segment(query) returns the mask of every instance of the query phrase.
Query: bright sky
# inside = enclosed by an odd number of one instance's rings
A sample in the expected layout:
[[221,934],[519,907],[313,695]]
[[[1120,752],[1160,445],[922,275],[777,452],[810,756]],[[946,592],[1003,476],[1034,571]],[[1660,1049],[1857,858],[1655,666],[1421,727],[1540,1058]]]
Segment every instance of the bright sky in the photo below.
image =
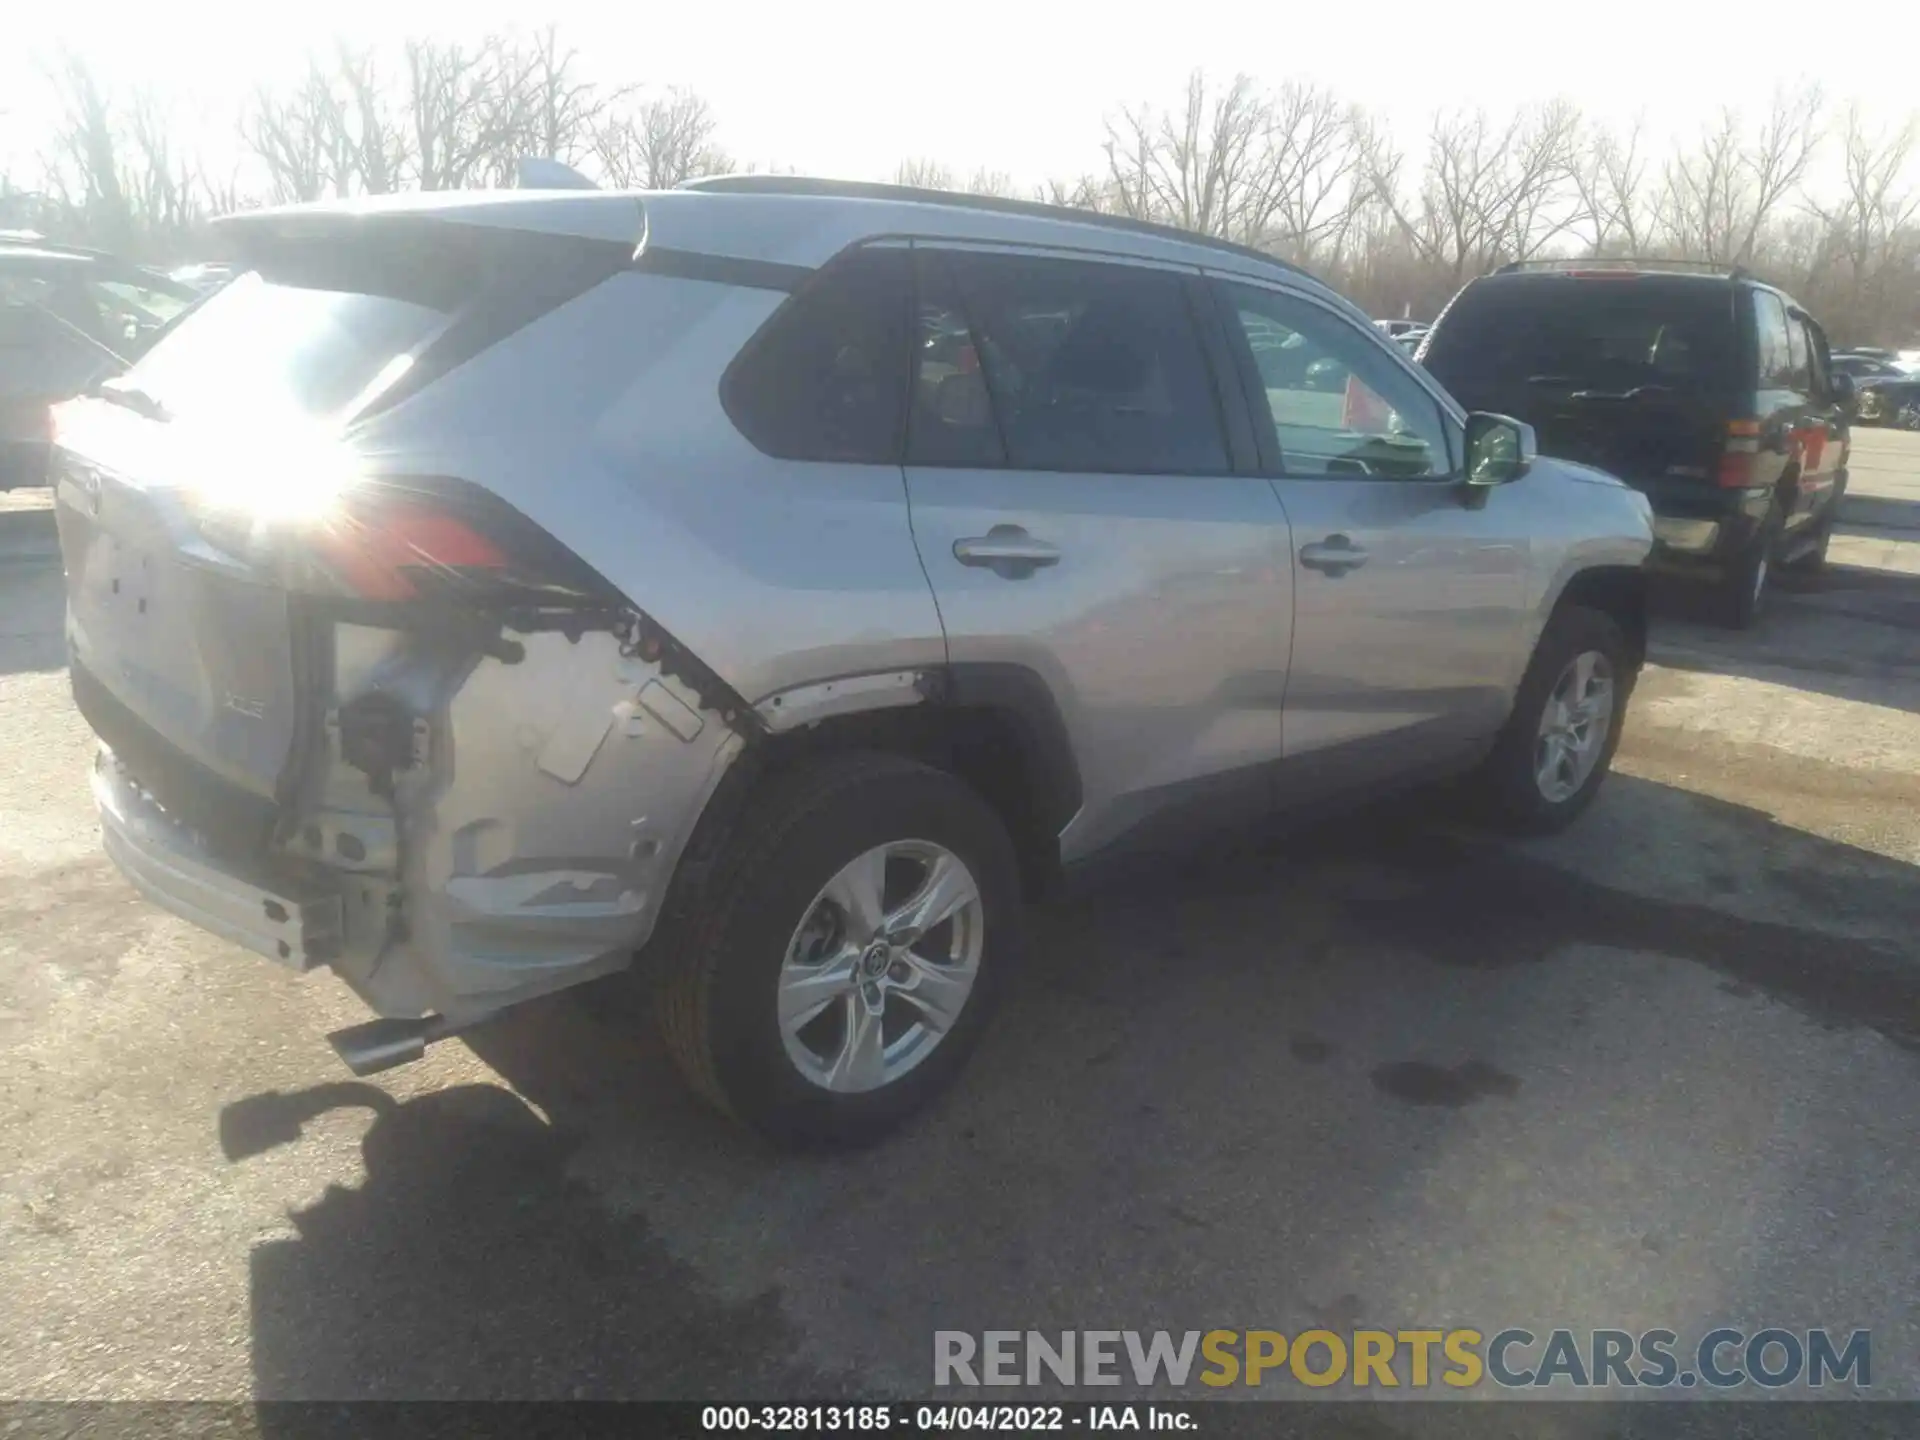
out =
[[963,174],[981,166],[1029,183],[1099,167],[1102,116],[1125,102],[1174,100],[1193,67],[1225,78],[1243,69],[1265,83],[1309,77],[1380,115],[1413,142],[1436,107],[1485,105],[1491,111],[1563,94],[1589,113],[1623,121],[1640,111],[1655,134],[1692,131],[1724,104],[1763,109],[1776,85],[1803,86],[1816,73],[1830,96],[1892,119],[1920,105],[1913,77],[1920,44],[1895,43],[1901,25],[1920,43],[1920,10],[1873,7],[1872,44],[1841,43],[1799,4],[1722,5],[1699,0],[1588,0],[1576,5],[1488,0],[1256,3],[1186,0],[1146,8],[1049,5],[1039,0],[895,0],[829,5],[743,0],[623,5],[602,0],[336,0],[310,7],[204,0],[185,7],[96,0],[96,4],[17,8],[0,61],[0,160],[33,153],[38,105],[31,56],[66,41],[115,79],[165,82],[222,124],[255,82],[297,68],[303,50],[337,36],[392,43],[409,34],[475,36],[490,28],[558,23],[596,78],[691,86],[713,103],[723,144],[740,159],[853,178],[887,178],[903,157],[937,158]]

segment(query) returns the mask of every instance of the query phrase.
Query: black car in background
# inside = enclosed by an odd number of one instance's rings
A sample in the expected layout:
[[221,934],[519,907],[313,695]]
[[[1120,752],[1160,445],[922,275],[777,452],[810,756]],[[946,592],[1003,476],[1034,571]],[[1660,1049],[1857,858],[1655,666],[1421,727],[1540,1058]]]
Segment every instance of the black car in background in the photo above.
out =
[[1920,430],[1920,375],[1882,358],[1857,354],[1834,357],[1834,369],[1851,375],[1855,388],[1854,417],[1864,423]]
[[1584,261],[1511,265],[1467,284],[1438,317],[1417,358],[1468,408],[1509,414],[1534,426],[1542,453],[1608,470],[1648,495],[1655,514],[1656,547],[1648,566],[1696,577],[1712,585],[1727,623],[1746,628],[1760,614],[1773,566],[1823,564],[1846,478],[1851,379],[1830,370],[1828,345],[1820,326],[1786,294],[1739,271],[1691,272],[1678,265]]
[[52,407],[122,369],[146,349],[162,328],[198,298],[198,290],[164,275],[99,252],[58,245],[35,237],[0,239],[0,490],[45,484]]

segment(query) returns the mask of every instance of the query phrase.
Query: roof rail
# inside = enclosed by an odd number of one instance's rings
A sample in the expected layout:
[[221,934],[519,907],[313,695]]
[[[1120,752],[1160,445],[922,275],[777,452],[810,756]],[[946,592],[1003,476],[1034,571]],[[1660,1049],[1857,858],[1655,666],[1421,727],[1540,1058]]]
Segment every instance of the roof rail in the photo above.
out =
[[1569,271],[1603,269],[1634,271],[1700,270],[1742,280],[1754,278],[1744,266],[1722,262],[1691,259],[1648,257],[1624,258],[1563,258],[1514,261],[1497,267],[1492,274],[1507,274],[1530,270]]
[[771,175],[727,175],[684,181],[676,188],[698,192],[833,197],[919,203],[1079,223],[1193,245],[1253,260],[1320,283],[1310,271],[1250,246],[1156,222],[1030,200],[978,195],[885,183]]

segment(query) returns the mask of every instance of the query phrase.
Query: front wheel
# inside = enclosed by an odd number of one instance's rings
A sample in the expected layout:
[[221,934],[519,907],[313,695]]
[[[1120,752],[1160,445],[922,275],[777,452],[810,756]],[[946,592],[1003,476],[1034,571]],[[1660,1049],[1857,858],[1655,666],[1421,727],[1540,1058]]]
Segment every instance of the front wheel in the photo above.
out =
[[777,1143],[851,1145],[878,1139],[938,1092],[961,1068],[986,1021],[1001,972],[1015,960],[1023,920],[1012,840],[991,808],[963,782],[944,772],[888,754],[860,753],[825,757],[776,776],[740,820],[662,981],[658,1007],[667,1046],[697,1092]]
[[1549,834],[1570,824],[1592,800],[1609,769],[1618,744],[1635,674],[1633,657],[1620,626],[1605,613],[1579,606],[1567,606],[1556,612],[1544,631],[1517,695],[1512,716],[1475,779],[1488,816],[1498,827],[1520,833]]

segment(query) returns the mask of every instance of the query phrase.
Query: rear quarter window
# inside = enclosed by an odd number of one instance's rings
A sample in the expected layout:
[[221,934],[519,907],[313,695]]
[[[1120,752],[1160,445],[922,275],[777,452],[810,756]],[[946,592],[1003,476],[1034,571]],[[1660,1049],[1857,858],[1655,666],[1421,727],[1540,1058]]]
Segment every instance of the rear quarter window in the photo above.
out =
[[722,402],[737,428],[759,449],[782,459],[849,463],[898,463],[901,454],[910,363],[907,339],[911,264],[907,250],[887,246],[850,255],[817,274],[769,320],[736,358],[722,382]]

